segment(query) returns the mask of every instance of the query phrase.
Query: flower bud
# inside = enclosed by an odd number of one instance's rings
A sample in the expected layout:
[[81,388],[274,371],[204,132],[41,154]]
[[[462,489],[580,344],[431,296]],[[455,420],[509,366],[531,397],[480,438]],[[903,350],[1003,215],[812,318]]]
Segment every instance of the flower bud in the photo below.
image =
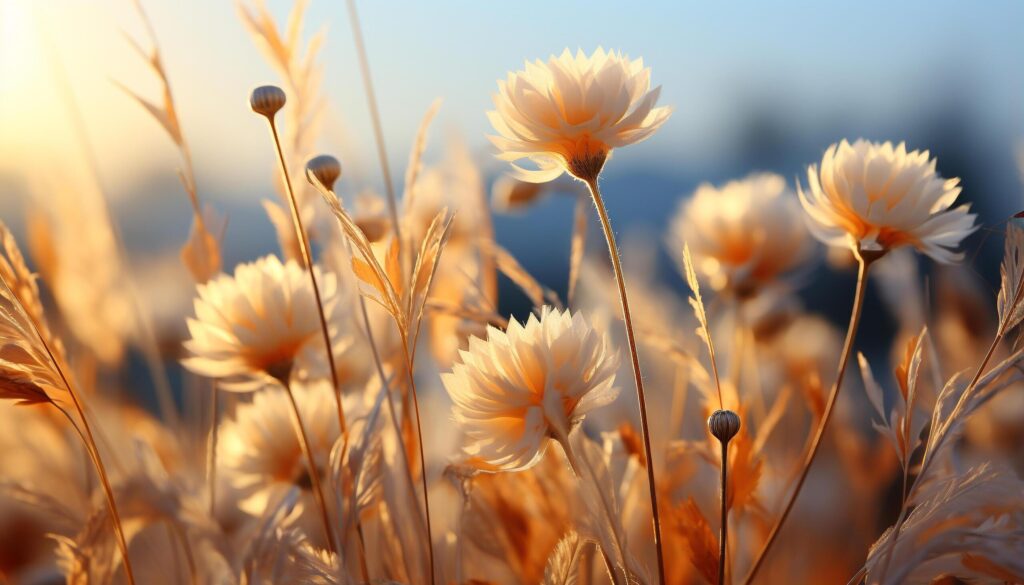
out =
[[333,191],[334,185],[342,173],[341,165],[337,158],[329,155],[319,155],[307,161],[306,166],[307,173],[315,177],[328,190]]
[[734,412],[730,410],[715,410],[707,420],[708,427],[710,431],[720,442],[725,443],[732,439],[739,432],[741,425],[741,421],[739,416]]
[[268,118],[272,118],[286,103],[286,96],[283,90],[277,86],[269,85],[254,88],[250,97],[250,105],[253,111]]

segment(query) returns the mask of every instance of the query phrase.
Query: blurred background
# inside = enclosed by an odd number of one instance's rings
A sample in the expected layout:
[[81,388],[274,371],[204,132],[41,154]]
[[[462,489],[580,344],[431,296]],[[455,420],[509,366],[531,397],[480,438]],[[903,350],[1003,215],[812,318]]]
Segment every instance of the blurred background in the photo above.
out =
[[[873,0],[853,3],[791,2],[781,5],[653,2],[624,7],[620,2],[362,2],[359,7],[395,181],[399,185],[419,121],[435,97],[444,100],[425,158],[436,161],[447,138],[460,136],[481,166],[488,186],[508,168],[491,156],[486,115],[497,80],[529,59],[544,58],[565,48],[591,50],[599,46],[643,57],[674,116],[651,140],[616,153],[603,175],[610,214],[626,240],[638,233],[659,243],[677,203],[703,181],[718,183],[761,169],[799,180],[828,145],[843,138],[906,141],[910,148],[932,150],[943,175],[963,178],[963,200],[971,201],[987,227],[968,242],[968,263],[994,292],[1002,237],[987,237],[1023,205],[1019,159],[1024,131],[1024,4],[1011,0],[974,3],[935,0],[896,3]],[[67,97],[73,95],[96,155],[101,181],[133,262],[144,270],[147,258],[179,247],[187,236],[192,213],[176,177],[177,153],[155,122],[116,84],[120,82],[154,100],[160,88],[125,37],[144,39],[144,29],[129,0],[0,0],[0,216],[21,237],[29,194],[56,188],[75,190],[82,175],[82,151]],[[278,80],[259,53],[230,0],[142,0],[152,20],[194,158],[200,196],[229,218],[224,240],[225,267],[278,249],[273,230],[258,201],[274,197],[275,160],[263,121],[250,112],[246,99],[253,86]],[[321,148],[338,156],[345,166],[342,192],[383,189],[346,6],[342,0],[311,0],[303,36],[325,33],[321,54],[327,110]],[[497,238],[536,276],[557,291],[564,290],[573,203],[570,197],[550,197],[522,214],[497,217]],[[845,321],[850,274],[822,269],[810,276],[802,295],[810,308]],[[659,277],[685,291],[666,254],[656,251]],[[865,321],[865,344],[888,336],[883,319]],[[269,10],[283,23],[293,3],[285,0],[266,0]],[[502,310],[521,313],[527,305],[511,293]],[[880,310],[875,298],[866,310]]]

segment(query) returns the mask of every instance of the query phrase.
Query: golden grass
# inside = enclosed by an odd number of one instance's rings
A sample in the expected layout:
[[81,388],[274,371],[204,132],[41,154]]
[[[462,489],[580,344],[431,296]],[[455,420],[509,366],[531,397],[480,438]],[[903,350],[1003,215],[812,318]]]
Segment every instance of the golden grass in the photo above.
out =
[[[12,231],[0,227],[0,583],[23,583],[33,575],[61,575],[70,583],[510,584],[861,583],[1024,582],[1021,445],[1024,350],[1016,337],[1024,316],[1024,228],[1007,222],[998,293],[988,294],[962,269],[947,267],[925,281],[914,255],[949,263],[971,246],[976,217],[955,203],[960,181],[939,176],[928,153],[886,143],[837,142],[794,190],[771,173],[700,190],[700,206],[682,205],[667,241],[686,285],[673,290],[641,262],[662,238],[647,235],[642,254],[620,249],[598,180],[612,151],[654,136],[670,117],[643,63],[603,49],[532,62],[498,86],[493,139],[501,159],[533,161],[537,169],[512,169],[521,178],[550,181],[564,173],[585,183],[530,185],[502,176],[489,203],[483,171],[462,145],[449,143],[436,164],[430,130],[442,102],[431,103],[412,138],[400,193],[394,188],[366,46],[353,0],[346,2],[385,193],[367,195],[333,157],[314,157],[324,124],[322,32],[305,36],[308,1],[297,1],[282,26],[261,0],[237,2],[240,21],[281,80],[254,93],[253,109],[270,123],[280,201],[262,203],[280,246],[275,254],[224,274],[221,223],[200,198],[189,143],[152,24],[136,0],[145,42],[129,41],[159,85],[155,100],[119,84],[175,146],[192,226],[170,258],[188,277],[158,284],[196,299],[184,351],[180,331],[156,330],[142,313],[128,316],[139,329],[99,335],[121,304],[141,300],[130,282],[111,291],[108,283],[129,266],[104,198],[53,193],[50,215],[34,214],[29,224],[30,260],[23,257]],[[565,271],[552,285],[495,236],[492,212],[539,213],[533,205],[548,195],[573,197]],[[797,289],[819,274],[811,236],[857,262],[851,315],[845,332],[801,305]],[[139,406],[146,387],[130,377],[128,347],[148,358],[158,394],[164,362],[184,361],[182,413],[165,392],[159,416]],[[861,319],[890,320],[897,333],[884,348],[856,342]],[[499,281],[523,293],[535,316],[508,315]],[[587,253],[593,202],[609,255]],[[864,314],[870,272],[887,312]],[[636,389],[637,403],[617,398],[620,385]],[[855,353],[860,382],[846,372]],[[771,212],[755,203],[762,187]],[[83,136],[82,157],[96,157]],[[811,233],[790,233],[808,219]]]

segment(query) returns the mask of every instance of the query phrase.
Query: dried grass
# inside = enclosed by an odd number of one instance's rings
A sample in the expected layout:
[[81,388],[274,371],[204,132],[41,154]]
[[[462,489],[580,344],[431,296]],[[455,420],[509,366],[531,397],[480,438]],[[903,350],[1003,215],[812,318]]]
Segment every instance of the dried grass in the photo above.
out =
[[[1007,222],[999,291],[989,297],[959,272],[925,281],[911,248],[864,256],[846,345],[836,327],[800,304],[795,280],[760,282],[756,290],[735,291],[702,281],[709,258],[673,249],[689,291],[674,289],[655,278],[652,247],[623,250],[634,313],[628,313],[626,277],[596,179],[603,157],[572,161],[572,170],[584,172],[612,253],[612,270],[588,254],[589,200],[576,189],[499,180],[488,205],[482,171],[464,147],[449,142],[436,160],[429,136],[441,102],[430,104],[412,139],[400,201],[388,188],[393,218],[375,196],[376,209],[348,205],[311,173],[294,191],[294,208],[282,181],[279,201],[262,201],[283,255],[342,283],[337,310],[320,312],[327,345],[299,340],[287,351],[289,388],[300,399],[334,379],[342,420],[328,439],[312,435],[302,444],[263,418],[246,440],[215,444],[216,431],[269,402],[239,393],[217,399],[188,392],[182,422],[141,409],[126,357],[133,342],[148,346],[140,316],[119,308],[135,302],[115,225],[67,189],[45,191],[46,215],[36,209],[26,225],[35,273],[6,225],[0,227],[0,582],[22,583],[34,574],[59,575],[74,585],[122,584],[125,569],[140,583],[312,583],[316,584],[607,585],[761,582],[942,583],[1024,581],[1024,486],[1020,478],[1024,350],[1015,335],[1024,319],[1024,229]],[[641,410],[624,399],[593,409],[562,432],[559,416],[589,399],[564,393],[574,347],[570,339],[545,330],[543,353],[524,336],[500,351],[519,360],[511,367],[480,365],[477,354],[487,330],[521,327],[497,293],[500,274],[540,313],[565,305],[610,340],[605,352],[630,350]],[[304,35],[309,1],[297,0],[283,26],[261,0],[236,2],[241,23],[286,87],[282,165],[292,178],[301,171],[324,128],[322,33]],[[129,41],[158,87],[155,98],[118,84],[157,124],[178,151],[181,183],[192,210],[192,228],[179,251],[184,292],[222,277],[224,220],[200,200],[190,146],[153,29],[138,0],[132,0],[144,26],[144,42]],[[533,214],[543,196],[560,190],[575,196],[561,298],[533,263],[496,240],[490,208]],[[477,365],[479,401],[515,401],[482,439],[453,422],[438,376],[456,363]],[[881,297],[898,332],[887,348],[855,340],[869,263],[875,262]],[[538,456],[533,466],[507,473],[478,446],[510,437]],[[722,407],[735,410],[743,423],[726,448],[707,433],[705,416]],[[385,173],[387,155],[360,30],[350,1],[356,42]],[[230,360],[250,360],[248,350],[281,337],[253,326]],[[837,396],[847,360],[856,351],[863,391]],[[335,413],[302,412],[305,434]],[[804,280],[815,276],[809,254],[798,269]],[[664,543],[651,519],[661,501]],[[239,322],[257,308],[237,304]],[[159,361],[172,352],[145,350]]]

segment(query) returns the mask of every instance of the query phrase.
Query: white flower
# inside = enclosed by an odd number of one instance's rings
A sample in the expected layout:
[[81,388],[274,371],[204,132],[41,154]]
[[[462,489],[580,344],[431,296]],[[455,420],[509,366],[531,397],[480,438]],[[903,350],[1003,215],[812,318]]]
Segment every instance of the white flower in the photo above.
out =
[[[217,463],[224,469],[244,511],[257,516],[262,515],[268,503],[274,501],[294,486],[301,488],[304,507],[314,520],[309,534],[320,534],[319,519],[306,463],[294,425],[292,408],[285,390],[274,383],[254,394],[252,402],[239,405],[233,418],[222,422],[219,431]],[[335,398],[328,381],[324,380],[310,385],[295,384],[293,389],[303,425],[309,438],[316,466],[326,482],[330,452],[339,435]],[[357,402],[346,400],[346,412],[351,413]]]
[[[294,260],[283,263],[275,256],[268,256],[251,263],[238,265],[233,276],[221,275],[198,287],[198,297],[195,301],[196,318],[186,321],[192,338],[184,343],[192,356],[183,360],[184,366],[198,374],[219,379],[223,388],[238,391],[256,390],[267,383],[268,377],[286,379],[292,371],[296,359],[308,344],[320,344],[316,347],[323,354],[321,329],[314,292],[308,274]],[[335,301],[337,282],[333,274],[320,272],[317,268],[316,273],[326,313],[330,321]]]
[[564,438],[587,413],[614,400],[618,392],[613,386],[618,361],[605,336],[593,329],[579,313],[559,312],[545,306],[539,318],[532,314],[524,326],[513,319],[505,332],[489,327],[487,340],[471,337],[468,350],[460,352],[460,363],[441,378],[454,403],[454,418],[465,433],[468,441],[465,453],[491,467],[507,471],[525,469],[537,463],[545,450],[548,438]]
[[717,188],[707,183],[699,186],[692,197],[681,204],[671,227],[670,242],[673,251],[681,252],[685,242],[689,244],[696,269],[709,279],[710,284],[717,289],[729,288],[742,292],[772,281],[801,263],[807,256],[810,242],[796,198],[787,188],[785,180],[779,174],[753,174],[742,180],[731,181]]
[[845,140],[829,147],[822,159],[820,170],[813,165],[808,168],[809,193],[799,190],[801,202],[810,219],[808,224],[813,234],[824,243],[835,246],[849,246],[856,250],[882,252],[901,246],[911,246],[940,262],[947,263],[959,260],[963,255],[954,252],[962,240],[977,228],[966,204],[950,210],[960,192],[959,179],[944,179],[936,173],[936,159],[930,159],[928,151],[907,151],[903,142],[895,147],[889,142],[878,144],[859,139],[851,145]]
[[639,142],[654,133],[669,117],[671,108],[655,106],[661,87],[650,90],[650,70],[644,67],[641,59],[631,60],[619,53],[599,48],[589,57],[579,50],[574,57],[567,48],[559,57],[551,56],[547,62],[526,62],[524,70],[508,74],[507,80],[499,82],[499,91],[494,97],[495,110],[487,114],[498,135],[490,138],[500,151],[499,158],[511,161],[528,158],[538,166],[538,170],[526,170],[514,165],[520,178],[534,182],[544,182],[554,179],[566,171],[581,179],[595,179],[612,149]]

